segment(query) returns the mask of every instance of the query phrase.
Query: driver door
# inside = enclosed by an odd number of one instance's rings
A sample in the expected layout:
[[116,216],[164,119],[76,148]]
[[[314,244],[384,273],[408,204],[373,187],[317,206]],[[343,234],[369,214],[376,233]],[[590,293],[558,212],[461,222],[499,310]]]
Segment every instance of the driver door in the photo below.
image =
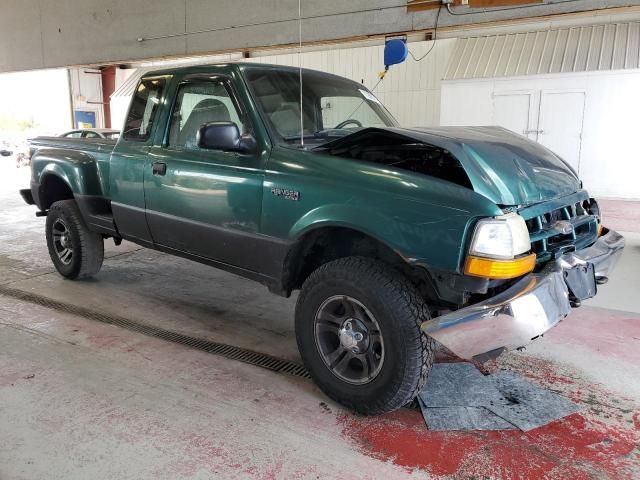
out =
[[260,155],[200,149],[197,144],[197,132],[204,124],[217,121],[234,121],[242,133],[250,133],[252,128],[227,78],[208,75],[185,79],[178,86],[163,146],[153,146],[149,151],[148,171],[145,176],[146,216],[154,244],[164,248],[246,269],[252,269],[252,261],[245,252],[255,250],[260,222],[264,173]]

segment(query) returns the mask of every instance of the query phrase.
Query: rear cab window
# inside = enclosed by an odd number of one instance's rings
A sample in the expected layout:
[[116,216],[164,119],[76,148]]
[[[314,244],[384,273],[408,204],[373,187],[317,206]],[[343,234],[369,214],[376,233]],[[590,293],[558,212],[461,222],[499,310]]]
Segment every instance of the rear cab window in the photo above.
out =
[[167,78],[162,77],[160,78],[143,78],[138,85],[132,100],[122,136],[125,140],[132,141],[146,142],[149,138],[154,124],[158,119],[158,114],[162,98],[167,82]]

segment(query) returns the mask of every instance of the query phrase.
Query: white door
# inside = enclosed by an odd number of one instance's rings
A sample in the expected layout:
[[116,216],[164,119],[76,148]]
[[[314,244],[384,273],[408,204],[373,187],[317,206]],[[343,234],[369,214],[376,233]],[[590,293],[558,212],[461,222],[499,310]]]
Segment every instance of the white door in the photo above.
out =
[[519,134],[535,140],[535,130],[531,130],[532,98],[532,92],[501,92],[493,94],[493,113],[492,124],[501,126]]
[[543,91],[541,94],[539,122],[538,127],[538,142],[547,147],[566,161],[579,173],[582,134],[584,113],[585,93],[573,91],[551,91],[547,92]]

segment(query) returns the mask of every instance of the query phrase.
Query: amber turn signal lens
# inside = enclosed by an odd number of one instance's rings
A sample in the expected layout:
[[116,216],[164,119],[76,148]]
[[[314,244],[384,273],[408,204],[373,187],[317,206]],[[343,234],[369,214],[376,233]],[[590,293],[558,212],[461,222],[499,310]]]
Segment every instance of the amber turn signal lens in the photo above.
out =
[[598,237],[602,236],[604,227],[603,227],[602,223],[599,223],[598,226],[598,234],[597,232]]
[[536,254],[530,254],[530,255],[512,260],[497,260],[472,256],[468,256],[465,264],[464,273],[468,275],[494,279],[508,279],[520,276],[530,272],[534,269],[536,262]]

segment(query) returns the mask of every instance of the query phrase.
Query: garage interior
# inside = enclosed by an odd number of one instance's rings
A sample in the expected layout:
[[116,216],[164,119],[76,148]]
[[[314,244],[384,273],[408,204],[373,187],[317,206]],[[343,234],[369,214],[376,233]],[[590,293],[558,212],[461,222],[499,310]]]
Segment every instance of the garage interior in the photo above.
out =
[[[11,0],[3,4],[0,25],[0,147],[13,153],[0,161],[0,479],[182,478],[527,478],[640,478],[640,301],[636,284],[640,270],[640,164],[637,160],[636,111],[640,109],[640,5],[632,0],[413,0],[293,1],[76,1]],[[29,153],[29,138],[81,129],[121,129],[141,78],[155,70],[235,62],[301,67],[346,77],[368,87],[403,127],[501,126],[557,153],[577,172],[586,190],[599,201],[603,226],[623,234],[627,244],[609,281],[557,326],[524,349],[509,351],[477,367],[485,375],[509,371],[575,404],[578,411],[527,432],[509,429],[441,431],[428,427],[417,403],[377,416],[360,416],[330,399],[309,377],[298,350],[294,325],[297,290],[288,299],[271,294],[263,285],[230,273],[129,242],[105,241],[103,269],[93,278],[69,282],[52,266],[44,236],[45,220],[17,192],[29,187],[31,168],[21,161]],[[409,56],[384,72],[385,44],[392,39],[405,40]],[[448,364],[463,361],[440,348],[434,362]]]

